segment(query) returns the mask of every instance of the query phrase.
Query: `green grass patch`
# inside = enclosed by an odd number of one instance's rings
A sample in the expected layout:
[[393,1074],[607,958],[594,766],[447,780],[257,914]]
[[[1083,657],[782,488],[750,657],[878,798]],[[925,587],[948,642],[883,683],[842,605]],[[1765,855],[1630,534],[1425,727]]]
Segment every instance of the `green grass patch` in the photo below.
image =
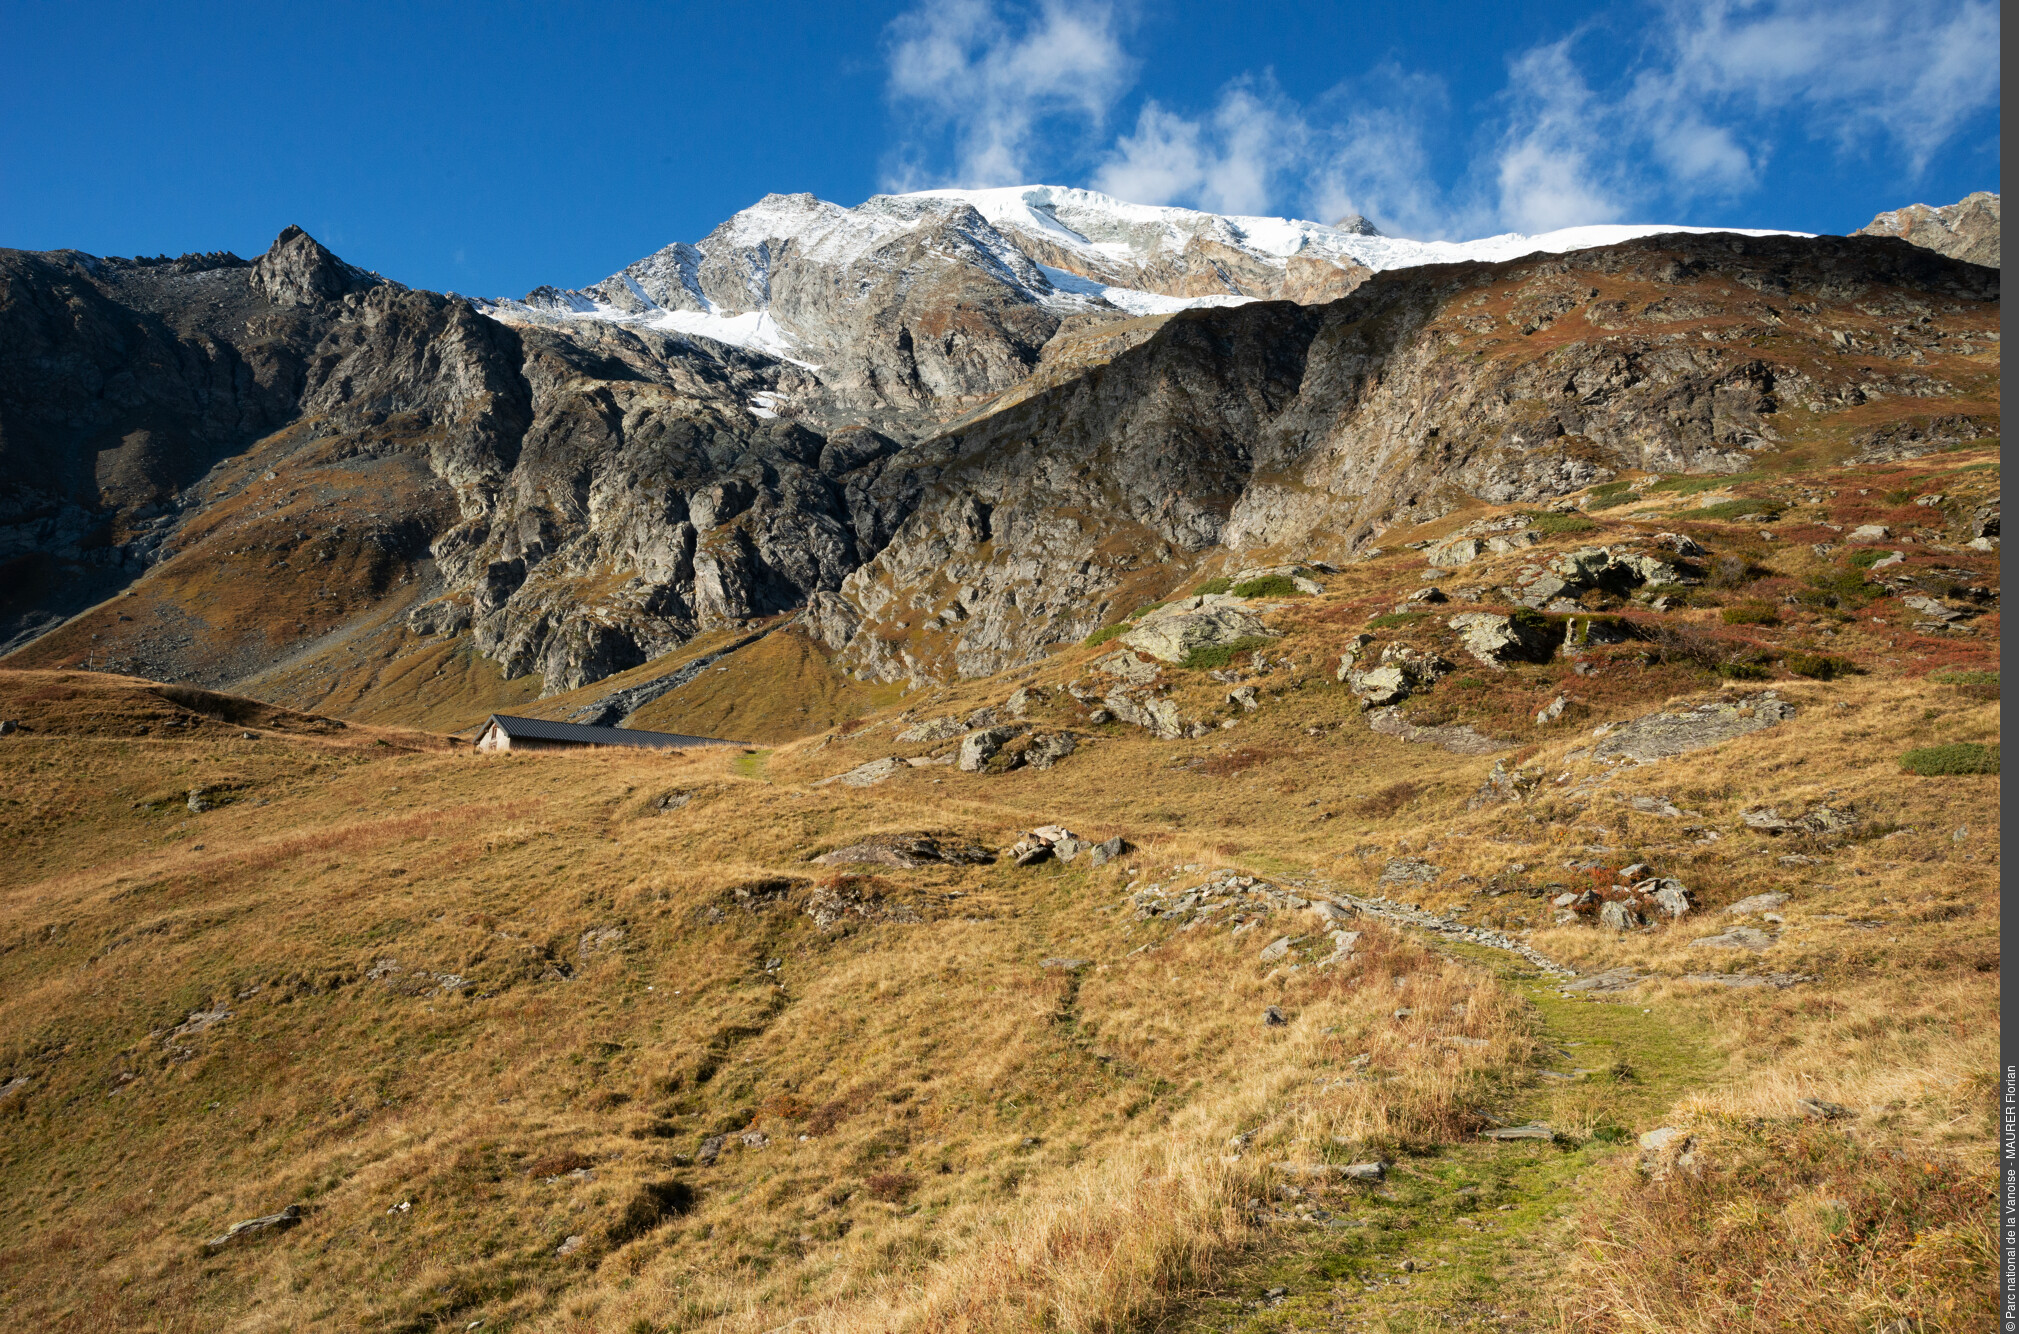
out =
[[1679,475],[1661,479],[1647,488],[1649,493],[1660,492],[1683,496],[1688,496],[1740,484],[1765,480],[1765,474],[1758,472],[1747,472],[1718,476],[1699,476]]
[[1211,670],[1224,668],[1230,664],[1236,656],[1256,650],[1274,642],[1271,638],[1263,636],[1246,636],[1224,644],[1203,646],[1191,650],[1181,664],[1185,668],[1193,670]]
[[1137,621],[1170,604],[1170,599],[1149,603],[1139,608],[1126,619],[1130,621]]
[[1416,612],[1387,612],[1370,618],[1366,623],[1369,628],[1384,629],[1410,625],[1423,619],[1428,613]]
[[1132,622],[1125,621],[1099,629],[1088,636],[1082,643],[1088,647],[1095,647],[1106,643],[1134,628]]
[[1783,508],[1779,502],[1744,498],[1740,498],[1678,512],[1673,518],[1726,522],[1737,521],[1751,515],[1758,515],[1761,521],[1772,521],[1779,518]]
[[1571,535],[1597,531],[1600,525],[1580,515],[1549,512],[1523,514],[1524,522],[1537,531],[1548,535]]
[[2000,746],[1965,742],[1909,750],[1899,758],[1902,770],[1923,776],[1996,774],[2000,769]]
[[1617,507],[1640,499],[1629,481],[1617,481],[1592,488],[1583,507],[1588,511],[1598,511]]
[[1783,662],[1790,672],[1800,676],[1821,680],[1829,680],[1856,673],[1855,664],[1848,659],[1834,655],[1798,652],[1787,655]]
[[762,779],[769,758],[772,753],[770,749],[760,749],[740,754],[732,760],[732,770],[740,776],[754,779]]
[[1233,586],[1231,590],[1236,596],[1247,598],[1267,598],[1300,596],[1304,595],[1288,575],[1268,575],[1245,581]]
[[1779,616],[1774,606],[1763,601],[1755,600],[1724,608],[1721,613],[1722,622],[1731,625],[1746,625],[1769,626],[1779,624]]
[[1886,558],[1892,553],[1886,550],[1871,548],[1866,548],[1853,553],[1848,560],[1849,565],[1860,570],[1868,570],[1879,561]]
[[1232,581],[1226,577],[1217,577],[1208,580],[1196,587],[1193,591],[1197,596],[1224,594],[1228,592],[1232,586]]

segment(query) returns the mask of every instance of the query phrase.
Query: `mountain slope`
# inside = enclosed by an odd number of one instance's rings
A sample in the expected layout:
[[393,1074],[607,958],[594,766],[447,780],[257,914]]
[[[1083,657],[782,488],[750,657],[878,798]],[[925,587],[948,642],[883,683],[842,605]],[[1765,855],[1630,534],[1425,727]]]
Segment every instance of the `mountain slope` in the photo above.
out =
[[[1996,276],[1889,241],[1684,233],[1489,265],[1428,264],[1438,257],[1617,241],[1618,228],[1434,247],[1306,224],[1134,208],[1080,192],[1036,189],[880,198],[855,210],[779,195],[601,286],[586,315],[566,296],[510,309],[405,289],[349,266],[294,228],[253,264],[225,254],[151,262],[5,252],[0,267],[0,429],[9,633],[17,665],[88,665],[271,692],[278,703],[385,711],[416,690],[411,719],[504,706],[639,667],[692,639],[806,606],[815,637],[853,670],[888,682],[992,671],[1098,627],[1130,596],[1159,597],[1200,565],[1274,550],[1344,560],[1386,528],[1487,499],[1543,499],[1623,469],[1735,469],[1764,456],[1932,415],[1995,430],[1985,326]],[[1363,283],[1341,305],[1255,301],[1252,293],[1292,292],[1304,260]],[[1224,290],[1131,311],[1109,279],[1194,291],[1209,253]]]

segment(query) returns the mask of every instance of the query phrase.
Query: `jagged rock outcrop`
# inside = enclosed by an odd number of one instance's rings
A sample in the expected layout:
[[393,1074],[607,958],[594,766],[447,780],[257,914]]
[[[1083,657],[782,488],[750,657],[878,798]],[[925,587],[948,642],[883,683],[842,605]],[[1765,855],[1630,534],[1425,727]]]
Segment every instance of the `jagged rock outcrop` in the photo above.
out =
[[1853,235],[1887,236],[1898,237],[1946,256],[1994,268],[2000,267],[2001,220],[2000,195],[1979,190],[1954,204],[1934,208],[1921,203],[1881,213]]

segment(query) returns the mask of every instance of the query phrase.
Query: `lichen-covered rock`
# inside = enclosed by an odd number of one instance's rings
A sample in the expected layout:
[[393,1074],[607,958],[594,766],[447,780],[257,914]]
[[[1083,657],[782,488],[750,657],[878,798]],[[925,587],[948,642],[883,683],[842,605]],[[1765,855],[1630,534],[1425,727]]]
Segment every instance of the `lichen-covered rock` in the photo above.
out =
[[1549,636],[1541,626],[1498,613],[1473,612],[1452,617],[1446,625],[1460,632],[1462,646],[1479,661],[1491,667],[1500,668],[1515,660],[1534,660],[1547,657],[1554,647]]
[[1711,699],[1682,710],[1653,713],[1619,727],[1592,748],[1594,759],[1629,759],[1648,762],[1716,744],[1770,727],[1794,717],[1796,710],[1770,691],[1744,697]]
[[1165,662],[1182,662],[1195,650],[1274,634],[1260,618],[1238,603],[1203,597],[1185,599],[1148,616],[1133,630],[1121,636],[1119,641]]
[[1018,735],[1022,729],[1010,726],[999,726],[980,729],[963,738],[957,753],[956,768],[962,772],[981,772],[992,758],[1012,739]]

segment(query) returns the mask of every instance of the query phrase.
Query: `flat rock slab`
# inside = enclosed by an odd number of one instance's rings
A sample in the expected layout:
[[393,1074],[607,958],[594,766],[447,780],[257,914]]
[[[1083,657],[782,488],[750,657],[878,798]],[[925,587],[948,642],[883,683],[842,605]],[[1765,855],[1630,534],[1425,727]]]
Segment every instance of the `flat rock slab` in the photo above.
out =
[[1753,974],[1747,973],[1726,974],[1687,974],[1683,980],[1721,985],[1730,988],[1749,988],[1766,987],[1782,989],[1819,980],[1816,975],[1792,973]]
[[905,869],[942,865],[987,864],[995,861],[995,853],[973,841],[946,834],[916,833],[876,835],[857,843],[833,850],[814,859],[816,864],[829,866],[853,864],[877,865]]
[[1648,762],[1714,745],[1776,725],[1796,715],[1794,707],[1779,699],[1771,691],[1738,699],[1715,699],[1678,711],[1651,714],[1622,726],[1593,747],[1592,754],[1595,759],[1620,759]]
[[1553,1141],[1556,1137],[1555,1132],[1543,1125],[1532,1124],[1523,1126],[1503,1127],[1481,1132],[1481,1138],[1496,1141]]
[[1597,993],[1618,992],[1634,989],[1643,977],[1629,967],[1619,967],[1565,984],[1561,989],[1565,991]]
[[1735,926],[1721,933],[1696,939],[1691,942],[1692,948],[1739,948],[1756,952],[1763,951],[1773,944],[1773,937],[1753,927]]
[[814,786],[821,787],[837,782],[850,787],[864,787],[881,783],[910,767],[904,760],[892,756],[867,762],[845,773],[817,781]]
[[1052,957],[1041,960],[1040,967],[1047,969],[1059,969],[1067,971],[1075,971],[1087,967],[1091,961],[1086,959],[1063,957]]
[[1768,892],[1750,896],[1733,903],[1724,910],[1727,914],[1741,916],[1772,911],[1780,907],[1789,901],[1789,895],[1779,892]]
[[1464,755],[1486,755],[1514,749],[1513,743],[1500,741],[1486,736],[1465,725],[1418,726],[1404,719],[1399,708],[1392,706],[1370,711],[1366,716],[1370,730],[1379,734],[1395,737],[1408,743],[1435,744],[1453,753]]
[[299,1205],[290,1205],[276,1214],[245,1220],[234,1224],[222,1235],[207,1242],[207,1248],[215,1250],[261,1233],[285,1230],[299,1224],[301,1220],[301,1209]]

